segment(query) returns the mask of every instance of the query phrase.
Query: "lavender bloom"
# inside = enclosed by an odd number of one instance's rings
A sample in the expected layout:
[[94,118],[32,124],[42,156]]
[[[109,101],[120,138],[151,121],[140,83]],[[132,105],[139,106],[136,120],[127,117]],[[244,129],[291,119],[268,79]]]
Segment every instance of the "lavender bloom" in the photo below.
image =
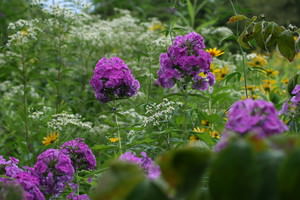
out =
[[73,140],[72,140],[65,143],[61,146],[61,151],[66,154],[71,158],[73,166],[74,166],[75,170],[82,170],[82,169],[86,170],[90,170],[95,168],[96,166],[96,159],[92,151],[88,146],[88,145],[84,143],[84,139],[82,138],[78,138]]
[[288,130],[288,128],[278,117],[277,112],[274,107],[272,103],[261,100],[246,99],[246,100],[235,102],[229,111],[228,117],[228,121],[226,125],[226,129],[237,133],[243,135],[249,133],[254,133],[261,137],[265,137],[281,133]]
[[296,85],[292,92],[293,95],[296,95],[291,98],[291,102],[296,105],[300,102],[300,85]]
[[19,160],[13,157],[10,157],[10,160],[6,161],[1,155],[0,157],[0,166],[5,166],[5,172],[6,176],[13,178],[14,182],[17,184],[21,185],[25,192],[24,194],[26,200],[44,200],[45,198],[43,194],[41,192],[38,187],[39,186],[39,182],[38,178],[33,175],[29,172],[23,170],[18,167],[17,165],[19,162]]
[[81,195],[76,195],[76,194],[72,192],[73,193],[70,193],[67,197],[67,199],[74,200],[90,200],[89,196],[85,194]]
[[49,149],[39,155],[36,163],[34,167],[34,171],[37,177],[39,178],[41,191],[46,195],[52,195],[55,197],[59,195],[64,189],[66,185],[72,181],[74,173],[74,169],[72,165],[72,162],[68,155],[66,155],[62,152],[56,149]]
[[161,173],[160,171],[160,167],[154,163],[154,162],[150,157],[149,158],[145,152],[141,152],[142,158],[136,156],[134,153],[130,152],[126,152],[120,156],[119,159],[120,160],[136,164],[142,168],[150,179],[155,179],[159,177]]
[[195,89],[202,90],[207,90],[209,86],[213,86],[215,83],[215,75],[214,77],[213,73],[209,72],[206,75],[206,77],[203,77],[199,75],[194,77],[193,80],[194,82],[192,87]]
[[98,61],[94,70],[94,73],[90,81],[90,83],[94,90],[96,98],[100,101],[104,103],[119,98],[130,97],[137,93],[140,87],[139,81],[135,79],[130,70],[123,60],[117,57],[109,58],[103,58]]
[[[210,64],[212,60],[211,55],[204,50],[205,46],[203,37],[195,32],[193,32],[183,36],[177,36],[173,42],[173,44],[169,47],[168,52],[160,55],[160,68],[158,71],[158,76],[157,83],[165,88],[169,88],[173,87],[178,80],[183,79],[187,81],[193,80],[194,84],[193,88],[203,90],[207,89],[208,85],[206,83],[204,86],[199,83],[200,79],[197,75],[201,72],[208,73],[210,69]],[[215,81],[210,81],[209,85],[213,85]]]

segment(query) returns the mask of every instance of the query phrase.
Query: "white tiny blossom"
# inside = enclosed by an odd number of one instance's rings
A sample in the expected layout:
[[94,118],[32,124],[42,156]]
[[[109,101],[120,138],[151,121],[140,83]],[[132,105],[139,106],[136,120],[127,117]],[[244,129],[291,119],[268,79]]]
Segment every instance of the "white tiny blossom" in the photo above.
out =
[[156,126],[160,125],[161,123],[169,121],[173,115],[175,110],[183,105],[181,102],[174,102],[169,100],[165,98],[162,103],[156,104],[157,103],[150,104],[146,106],[146,112],[145,114],[149,116],[145,118],[143,122],[144,126],[146,126],[150,124]]
[[69,114],[64,112],[58,114],[52,115],[52,119],[48,122],[48,127],[52,129],[62,131],[63,128],[70,125],[78,127],[85,129],[92,129],[92,123],[90,122],[83,122],[82,116],[78,114]]

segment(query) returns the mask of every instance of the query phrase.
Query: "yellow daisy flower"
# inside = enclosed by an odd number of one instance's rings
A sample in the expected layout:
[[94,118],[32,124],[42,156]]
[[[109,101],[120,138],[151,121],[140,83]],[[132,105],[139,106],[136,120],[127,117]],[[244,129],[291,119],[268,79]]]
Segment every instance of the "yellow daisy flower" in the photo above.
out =
[[54,133],[51,133],[47,136],[43,138],[42,144],[44,144],[46,146],[52,144],[58,139],[59,135],[60,134],[56,132],[52,132]]
[[200,76],[202,78],[206,78],[207,76],[208,75],[203,72],[201,72],[197,75]]
[[284,84],[288,84],[289,80],[290,79],[284,79],[280,81]]
[[210,48],[205,51],[208,52],[211,56],[216,57],[217,57],[224,54],[224,51],[222,50],[220,50],[216,48]]
[[220,139],[221,136],[219,132],[217,131],[210,131],[209,133],[211,137],[218,139]]
[[120,141],[119,140],[119,138],[117,137],[111,137],[113,138],[109,138],[108,140],[113,143]]
[[263,80],[264,84],[262,84],[262,88],[265,92],[269,92],[273,89],[275,88],[274,85],[276,82],[275,80]]
[[265,72],[267,76],[277,76],[279,73],[279,71],[270,69],[266,69]]
[[229,68],[227,66],[223,66],[225,67],[219,69],[215,69],[211,72],[215,75],[217,81],[223,80],[225,77],[229,72]]
[[260,55],[259,55],[255,56],[255,57],[251,59],[251,61],[247,63],[249,65],[253,67],[263,67],[267,65],[268,63],[266,59],[262,56]]
[[209,130],[205,128],[201,128],[197,127],[193,129],[193,132],[199,133],[203,133],[208,131]]
[[209,126],[209,121],[207,120],[201,120],[201,125],[205,126]]
[[193,135],[189,137],[189,142],[191,143],[195,142],[199,140],[199,137],[195,135]]

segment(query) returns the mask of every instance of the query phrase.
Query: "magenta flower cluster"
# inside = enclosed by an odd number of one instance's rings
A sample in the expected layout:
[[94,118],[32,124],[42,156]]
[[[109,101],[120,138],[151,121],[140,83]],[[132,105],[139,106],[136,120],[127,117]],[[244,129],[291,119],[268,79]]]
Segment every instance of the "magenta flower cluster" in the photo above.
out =
[[136,94],[140,87],[139,81],[135,79],[130,70],[123,60],[117,57],[111,58],[103,58],[99,60],[95,67],[93,75],[90,81],[90,83],[94,91],[96,98],[103,103],[111,101],[115,99],[130,97]]
[[254,133],[260,137],[265,137],[281,133],[288,130],[287,126],[279,119],[278,114],[273,104],[269,102],[262,100],[257,100],[247,99],[245,100],[239,101],[233,104],[229,111],[228,116],[228,121],[226,125],[226,129],[240,134]]
[[278,114],[273,104],[264,100],[260,100],[246,99],[247,100],[236,101],[231,107],[228,113],[228,120],[226,125],[226,129],[221,138],[219,142],[215,145],[215,150],[219,151],[226,147],[230,138],[234,135],[241,135],[252,134],[258,138],[263,138],[278,134],[288,130],[288,127],[279,119]]
[[141,157],[136,156],[134,153],[130,152],[126,152],[120,156],[119,159],[120,160],[136,164],[144,170],[147,175],[147,177],[151,179],[155,179],[159,177],[161,173],[160,168],[150,157],[149,158],[145,152],[141,152]]
[[[0,155],[0,173],[8,177],[0,179],[0,182],[10,182],[22,186],[24,193],[24,200],[45,200],[48,196],[54,198],[59,196],[65,189],[68,185],[76,192],[77,188],[76,184],[72,183],[74,175],[77,170],[93,170],[96,166],[96,159],[90,148],[85,144],[83,138],[77,138],[77,139],[66,142],[58,149],[49,149],[40,154],[37,158],[37,160],[33,168],[27,167],[20,168],[18,165],[19,161],[15,158],[11,157],[7,161]],[[77,195],[73,192],[66,198],[73,199],[87,200],[89,199],[87,195]]]
[[281,115],[287,115],[285,116],[292,115],[293,115],[298,111],[296,110],[300,111],[300,85],[296,85],[292,91],[291,94],[294,95],[283,104],[281,109],[279,113]]
[[[214,85],[215,81],[215,77],[210,71],[210,65],[212,61],[211,55],[204,50],[205,46],[204,42],[204,38],[199,34],[194,32],[188,34],[183,36],[177,36],[174,40],[172,44],[168,49],[167,53],[160,54],[160,68],[158,71],[158,76],[157,83],[161,86],[165,88],[170,88],[174,86],[177,81],[183,81],[185,84],[191,81],[193,83],[192,88],[199,90],[206,90],[210,86]],[[202,72],[202,75],[198,75]]]

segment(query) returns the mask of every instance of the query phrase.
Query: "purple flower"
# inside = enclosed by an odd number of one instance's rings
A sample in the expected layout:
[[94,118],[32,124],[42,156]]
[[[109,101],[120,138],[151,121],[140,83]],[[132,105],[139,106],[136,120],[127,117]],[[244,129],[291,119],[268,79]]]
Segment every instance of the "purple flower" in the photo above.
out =
[[117,57],[109,58],[103,58],[98,61],[94,70],[94,73],[90,81],[90,83],[94,90],[96,98],[100,101],[104,103],[119,98],[130,97],[136,94],[140,87],[139,81],[135,79],[130,70],[123,60]]
[[292,103],[297,105],[300,101],[300,85],[296,85],[292,92],[293,96],[294,95],[291,99],[291,101]]
[[233,104],[229,111],[228,117],[228,121],[226,125],[226,129],[237,133],[243,135],[249,133],[253,133],[261,137],[271,136],[272,135],[281,133],[288,130],[288,128],[278,117],[277,112],[274,107],[272,103],[261,100],[257,100],[248,99],[240,101]]
[[[0,166],[5,166],[5,172],[6,176],[13,178],[12,180],[17,184],[21,185],[24,191],[25,199],[28,200],[44,200],[45,198],[44,196],[39,189],[39,179],[28,171],[25,171],[17,166],[19,162],[19,160],[11,156],[7,162],[1,155],[0,157]],[[4,182],[3,179],[2,182]]]
[[88,195],[85,194],[81,195],[77,195],[73,192],[71,193],[67,196],[67,199],[74,200],[89,200],[90,199]]
[[214,77],[213,73],[209,72],[205,74],[205,77],[199,76],[201,75],[196,76],[193,78],[193,82],[194,82],[192,87],[195,89],[201,90],[205,90],[208,89],[209,86],[213,86],[215,83],[215,75]]
[[126,152],[120,156],[119,159],[120,160],[135,164],[141,167],[146,173],[149,179],[155,179],[159,177],[161,173],[160,168],[159,166],[155,164],[153,160],[149,157],[147,155],[145,152],[141,152],[141,158],[136,156],[134,153],[130,152]]
[[74,173],[74,169],[72,165],[72,162],[69,156],[60,151],[56,149],[49,149],[39,155],[36,163],[34,166],[34,171],[35,175],[39,178],[41,191],[46,195],[51,195],[58,196],[64,189],[66,185],[72,181]]
[[194,84],[193,88],[196,89],[205,90],[209,85],[213,85],[214,81],[210,80],[209,84],[205,84],[205,86],[199,83],[198,75],[200,72],[209,73],[211,63],[212,59],[211,55],[204,50],[205,46],[203,37],[197,33],[193,32],[183,36],[177,36],[170,47],[168,48],[168,52],[160,55],[160,68],[157,73],[158,73],[158,78],[156,82],[160,85],[165,88],[170,88],[174,86],[177,81],[182,79],[187,82],[193,80]]
[[71,158],[73,166],[74,166],[75,170],[90,170],[95,168],[96,166],[96,159],[92,151],[88,146],[88,145],[84,143],[84,139],[82,138],[79,138],[72,140],[65,143],[61,146],[61,151],[68,155]]

